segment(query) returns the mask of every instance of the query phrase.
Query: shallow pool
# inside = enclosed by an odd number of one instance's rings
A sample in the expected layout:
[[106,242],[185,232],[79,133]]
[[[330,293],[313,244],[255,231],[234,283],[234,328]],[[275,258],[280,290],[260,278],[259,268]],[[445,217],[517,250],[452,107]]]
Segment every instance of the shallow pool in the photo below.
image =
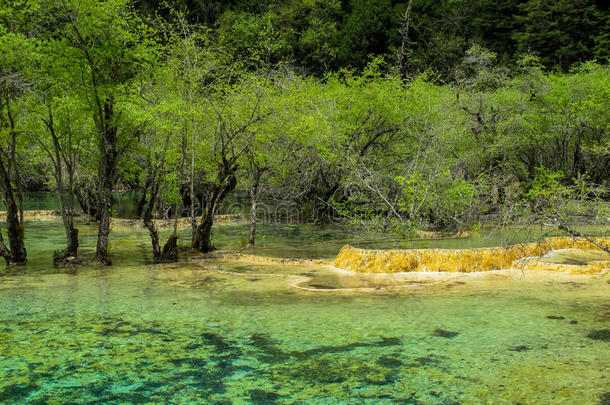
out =
[[[233,404],[486,404],[607,403],[610,399],[610,277],[601,275],[581,276],[548,273],[504,272],[471,275],[403,276],[353,275],[319,264],[280,264],[251,262],[242,259],[193,257],[175,264],[146,264],[149,250],[145,232],[116,231],[113,236],[114,267],[89,266],[70,271],[52,270],[44,250],[61,242],[61,227],[48,224],[32,224],[27,244],[32,261],[27,268],[11,268],[0,276],[0,403],[188,403]],[[84,253],[91,250],[95,234],[84,231]]]

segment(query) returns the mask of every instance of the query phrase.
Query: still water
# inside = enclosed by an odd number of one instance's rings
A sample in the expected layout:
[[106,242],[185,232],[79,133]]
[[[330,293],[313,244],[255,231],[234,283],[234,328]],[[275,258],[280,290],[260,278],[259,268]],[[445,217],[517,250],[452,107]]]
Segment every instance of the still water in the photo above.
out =
[[[547,273],[501,272],[463,276],[396,278],[349,274],[322,264],[267,263],[228,257],[195,256],[173,264],[150,265],[148,235],[142,230],[114,229],[112,236],[113,267],[83,266],[71,271],[52,269],[50,253],[62,245],[62,230],[59,221],[30,222],[26,230],[30,264],[25,268],[8,268],[0,276],[0,403],[76,404],[83,403],[336,404],[601,404],[610,402],[610,283],[606,275],[578,276]],[[271,256],[332,257],[345,241],[368,246],[382,243],[376,238],[366,241],[340,227],[276,226],[261,228],[261,247],[253,253]],[[232,225],[216,229],[214,239],[219,248],[233,249],[247,231],[246,226]],[[95,229],[81,226],[82,255],[91,254],[95,241]],[[489,245],[497,235],[462,241],[467,245]],[[453,244],[457,241],[423,241],[428,244]]]

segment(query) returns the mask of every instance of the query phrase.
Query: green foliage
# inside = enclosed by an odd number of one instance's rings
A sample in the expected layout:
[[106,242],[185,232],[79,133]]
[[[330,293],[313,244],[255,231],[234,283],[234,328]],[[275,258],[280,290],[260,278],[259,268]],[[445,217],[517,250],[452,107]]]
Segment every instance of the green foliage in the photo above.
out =
[[252,14],[245,12],[226,11],[219,21],[218,35],[221,45],[232,53],[234,60],[240,63],[250,61],[258,65],[263,64],[276,63],[291,52],[290,44],[279,35],[277,27],[278,23],[278,15],[270,10],[261,15]]
[[[402,40],[400,29],[408,1],[342,0],[296,0],[281,2],[265,2],[258,0],[230,2],[207,2],[203,5],[189,1],[173,0],[168,3],[177,10],[184,10],[189,21],[202,23],[211,28],[219,43],[235,58],[250,66],[268,62],[292,65],[321,77],[328,72],[348,68],[363,69],[373,57],[382,57],[394,65]],[[444,0],[432,2],[417,0],[413,2],[407,44],[407,64],[410,77],[432,69],[445,81],[453,81],[455,72],[465,52],[475,43],[495,53],[497,63],[504,67],[514,66],[523,53],[537,53],[546,69],[566,71],[574,64],[595,58],[604,62],[609,59],[609,35],[610,13],[600,2],[592,0],[576,1],[564,0],[553,2],[541,0],[484,0],[464,1]],[[163,3],[158,5],[148,1],[140,1],[138,6],[150,16],[155,9],[162,16],[172,17]]]
[[550,2],[542,0],[528,0],[519,6],[521,12],[517,15],[518,29],[513,32],[513,37],[517,43],[517,51],[524,52],[534,50],[540,54],[542,63],[549,68],[557,66],[565,71],[576,62],[592,58],[595,52],[596,44],[596,37],[590,34],[603,30],[604,20],[604,15],[592,0],[577,1],[561,0]]
[[[210,26],[193,25],[183,13],[166,11],[167,21],[145,19],[127,0],[91,1],[36,1],[5,4],[0,14],[2,96],[9,101],[20,134],[17,144],[26,179],[42,178],[47,187],[57,187],[48,174],[56,161],[48,123],[52,116],[59,144],[74,168],[75,183],[83,190],[95,189],[103,154],[100,147],[108,129],[117,130],[118,185],[152,195],[145,185],[151,174],[160,189],[154,204],[159,210],[191,200],[206,201],[225,184],[251,193],[257,183],[267,197],[292,202],[320,220],[338,219],[360,226],[373,223],[381,229],[411,235],[418,226],[453,232],[468,228],[521,204],[542,212],[558,206],[562,200],[583,201],[582,195],[602,195],[609,178],[610,123],[607,105],[610,98],[610,77],[607,67],[590,59],[604,40],[599,31],[604,15],[592,2],[549,4],[535,0],[414,2],[408,41],[409,82],[396,77],[394,53],[400,43],[398,12],[405,10],[406,2],[307,0],[270,3],[243,0],[226,8],[219,6]],[[587,39],[576,32],[578,23],[592,32]],[[3,141],[12,136],[6,124],[0,129]],[[548,72],[554,58],[562,71]],[[567,43],[572,34],[581,39],[576,45]],[[193,185],[195,195],[183,198]],[[2,103],[4,118],[10,105]]]
[[565,178],[565,174],[560,171],[552,171],[544,167],[536,167],[536,173],[526,194],[524,197],[537,206],[555,206],[557,202],[556,200],[568,197],[569,192],[568,188],[562,185],[560,181]]
[[65,259],[66,255],[66,253],[65,249],[58,249],[53,252],[53,262],[56,263],[61,261]]

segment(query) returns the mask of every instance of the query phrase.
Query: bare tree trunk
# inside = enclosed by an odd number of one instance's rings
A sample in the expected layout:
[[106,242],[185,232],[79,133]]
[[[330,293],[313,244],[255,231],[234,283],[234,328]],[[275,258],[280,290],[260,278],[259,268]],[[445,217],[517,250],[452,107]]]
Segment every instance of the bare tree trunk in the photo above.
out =
[[[49,116],[45,123],[51,135],[53,142],[54,156],[52,159],[55,164],[55,176],[57,183],[57,195],[60,207],[60,211],[66,234],[66,248],[64,258],[71,257],[77,257],[77,253],[79,244],[78,239],[78,229],[74,229],[73,210],[73,198],[66,202],[65,195],[66,191],[64,186],[63,167],[62,163],[61,146],[55,130],[53,119],[53,114],[49,108]],[[71,185],[72,177],[69,173],[69,181]],[[72,194],[72,187],[70,187],[69,193]]]
[[559,229],[564,231],[574,237],[580,237],[585,239],[597,247],[610,255],[610,248],[609,246],[605,246],[599,243],[590,237],[586,235],[572,229],[567,226],[568,225],[563,224],[559,224],[558,227]]
[[257,208],[257,203],[259,195],[260,184],[261,174],[260,170],[256,170],[253,174],[253,181],[250,192],[251,199],[250,222],[250,228],[248,244],[254,246],[255,244],[255,239],[257,223],[257,218],[256,214]]
[[[192,231],[192,243],[195,247],[195,240],[197,232],[197,221],[196,221],[194,204],[195,200],[194,184],[195,166],[195,152],[194,137],[191,132],[191,167],[190,190],[190,196],[191,200],[190,209],[190,215]],[[212,217],[210,224],[211,229],[211,223],[214,219]],[[211,234],[211,230],[208,236],[208,240]],[[203,206],[202,211],[203,213]]]
[[100,218],[96,251],[96,259],[103,264],[110,265],[112,261],[108,253],[108,239],[110,231],[110,224],[112,197],[112,193],[117,174],[118,155],[117,142],[117,129],[113,122],[114,104],[113,98],[109,96],[104,105],[104,112],[105,124],[99,134],[101,139],[99,140],[100,154],[99,179],[100,185],[100,199],[99,204]]
[[161,256],[161,252],[158,234],[158,232],[150,214],[145,213],[143,218],[143,222],[146,228],[148,229],[151,240],[153,255],[153,261],[158,262]]
[[66,234],[66,246],[65,257],[77,257],[79,244],[78,239],[78,229],[74,228],[73,210],[69,208],[68,209],[65,197],[65,190],[63,184],[63,180],[60,180],[62,176],[60,173],[57,177],[58,182],[57,193],[60,206],[60,210]]
[[99,221],[100,219],[99,207],[98,198],[95,192],[92,192],[91,189],[83,189],[83,185],[76,186],[72,186],[73,193],[80,205],[83,211],[89,218],[87,222],[88,224],[92,217]]
[[[184,173],[186,164],[187,156],[187,150],[186,125],[185,129],[182,134],[181,143],[181,157],[178,175],[178,192],[181,194],[182,187],[184,179]],[[177,236],[178,219],[181,214],[180,212],[180,204],[181,198],[177,198],[174,208],[174,215],[173,234]]]
[[144,187],[142,188],[140,197],[138,200],[136,208],[136,219],[138,219],[142,218],[143,211],[147,201],[147,194],[151,186],[151,183],[152,179],[150,178],[150,174],[148,173],[145,179]]
[[4,258],[6,263],[9,264],[12,262],[12,256],[10,251],[4,242],[4,239],[2,234],[2,230],[0,227],[0,257]]
[[400,75],[403,80],[407,78],[407,67],[408,45],[408,38],[409,28],[411,16],[411,12],[413,0],[409,0],[405,13],[402,17],[402,23],[401,27],[399,31],[402,37],[401,46],[398,56],[398,66]]
[[[163,262],[176,261],[178,257],[177,252],[177,241],[178,237],[174,234],[169,236],[168,240],[161,250],[157,228],[154,223],[152,215],[160,187],[159,173],[149,173],[152,180],[150,195],[143,214],[143,222],[146,228],[148,229],[151,240],[154,262]],[[153,171],[156,169],[149,169]]]

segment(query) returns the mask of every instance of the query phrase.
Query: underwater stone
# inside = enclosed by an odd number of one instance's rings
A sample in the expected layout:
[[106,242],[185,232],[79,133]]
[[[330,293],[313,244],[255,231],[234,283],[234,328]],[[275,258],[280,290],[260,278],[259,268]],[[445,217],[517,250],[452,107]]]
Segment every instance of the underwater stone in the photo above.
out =
[[377,364],[381,366],[391,368],[395,368],[399,367],[403,365],[403,362],[400,360],[390,356],[383,356],[378,359]]
[[381,336],[381,341],[375,344],[378,346],[382,347],[387,346],[391,346],[400,345],[401,343],[400,339],[396,337],[389,337]]
[[436,329],[433,334],[435,336],[446,338],[453,338],[459,334],[458,332],[449,331],[441,329]]
[[325,290],[331,289],[335,289],[334,287],[325,285],[317,284],[310,284],[309,287],[319,289],[327,289]]
[[259,389],[257,389],[248,391],[251,400],[255,404],[274,404],[278,402],[276,401],[282,397],[275,393]]
[[562,320],[566,318],[562,316],[551,315],[546,316],[547,319],[558,320]]
[[595,340],[599,340],[609,342],[610,340],[610,329],[604,329],[600,330],[594,330],[590,332],[587,336],[588,337]]
[[576,320],[570,320],[570,322],[568,323],[573,324],[578,324],[578,321]]
[[[425,366],[430,365],[436,365],[441,363],[441,361],[433,356],[424,356],[422,357],[418,357],[413,360],[417,363],[417,365]],[[415,364],[410,364],[413,365]]]
[[519,352],[531,350],[531,348],[525,345],[519,345],[521,346],[517,346],[509,348],[508,350],[511,351]]
[[0,393],[0,401],[8,400],[23,399],[29,395],[29,393],[39,388],[34,384],[13,384],[15,385],[10,385],[4,388]]

